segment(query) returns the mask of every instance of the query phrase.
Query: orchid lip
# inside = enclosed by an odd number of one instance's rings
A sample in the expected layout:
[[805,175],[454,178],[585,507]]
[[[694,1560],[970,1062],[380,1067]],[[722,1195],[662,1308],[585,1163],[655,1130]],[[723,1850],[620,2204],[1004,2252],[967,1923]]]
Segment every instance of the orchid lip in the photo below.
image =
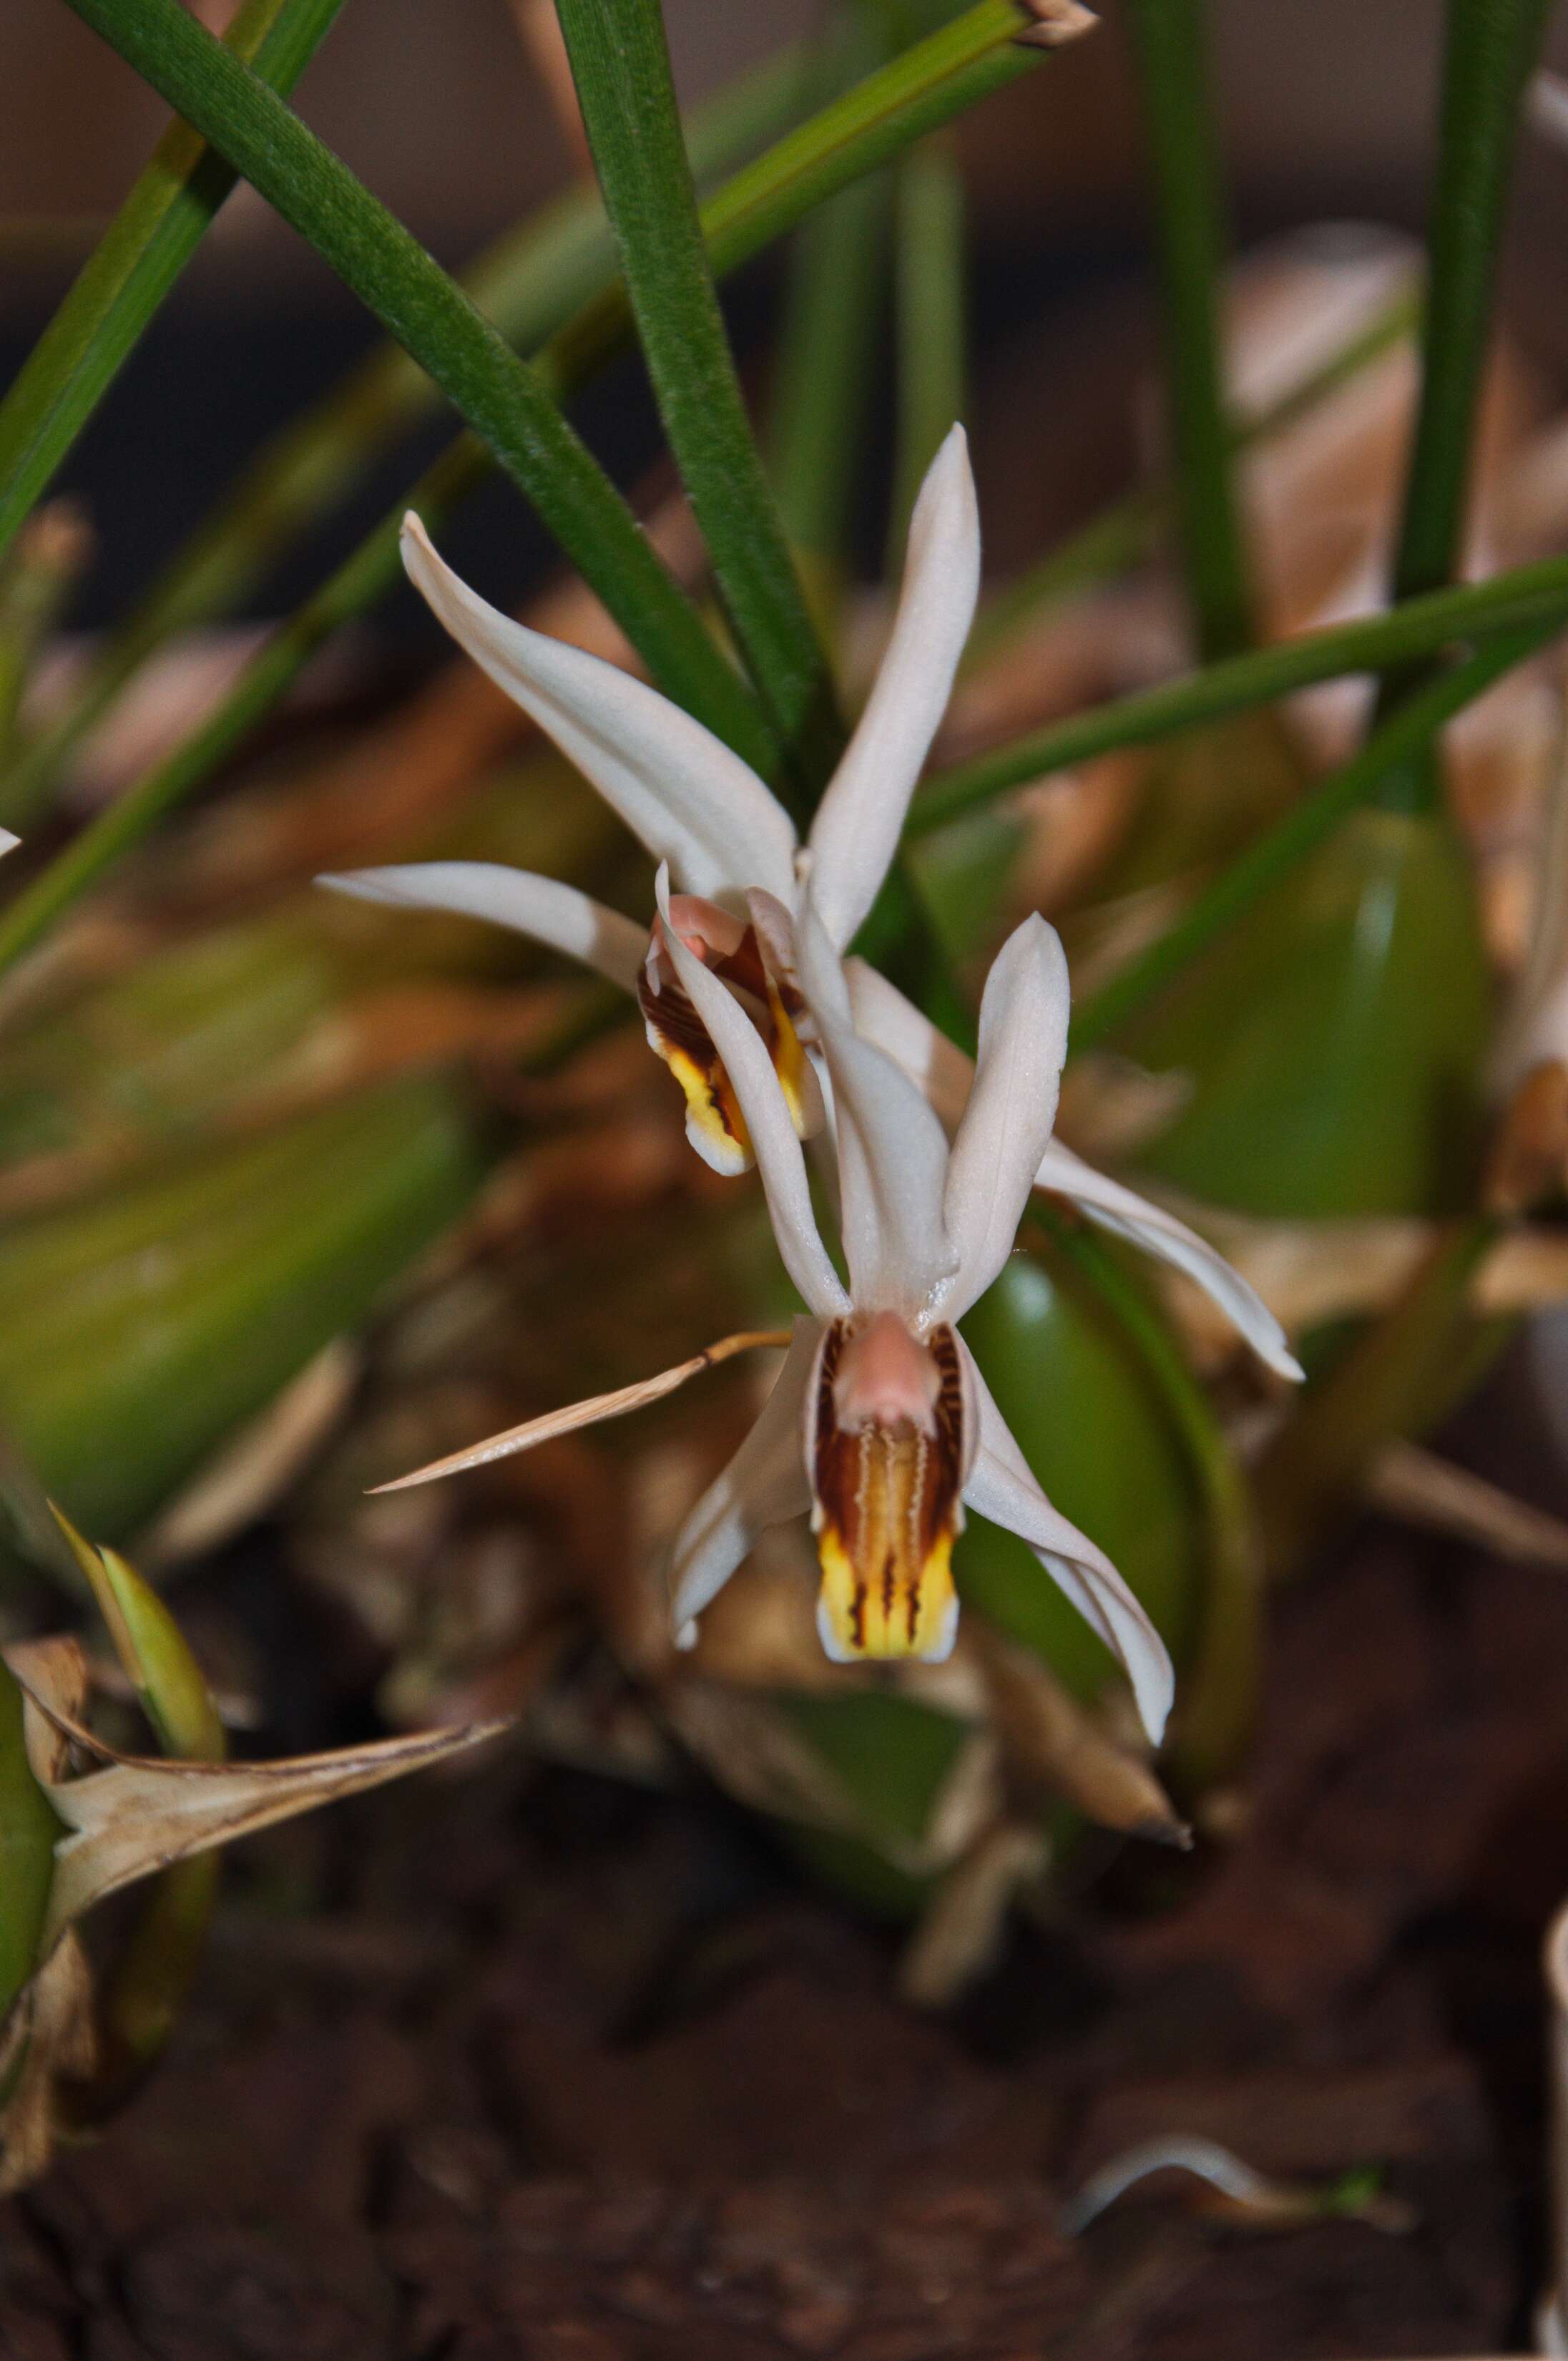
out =
[[964,1388],[956,1338],[944,1327],[919,1344],[897,1316],[884,1312],[864,1322],[835,1321],[824,1334],[806,1411],[815,1532],[822,1574],[817,1623],[829,1656],[839,1662],[909,1657],[929,1660],[950,1652],[958,1610],[949,1559],[960,1527],[965,1452]]

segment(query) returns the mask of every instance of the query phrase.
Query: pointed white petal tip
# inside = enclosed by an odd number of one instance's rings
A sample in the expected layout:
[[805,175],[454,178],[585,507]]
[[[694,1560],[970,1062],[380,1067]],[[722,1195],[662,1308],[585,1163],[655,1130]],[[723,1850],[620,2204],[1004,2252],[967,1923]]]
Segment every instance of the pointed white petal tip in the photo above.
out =
[[688,1619],[675,1627],[673,1636],[674,1648],[683,1653],[689,1653],[695,1650],[698,1642],[698,1627],[695,1619]]
[[891,636],[860,720],[818,807],[810,833],[811,889],[827,932],[837,950],[846,950],[871,907],[896,851],[908,805],[948,701],[979,596],[981,558],[979,517],[964,430],[954,425],[927,472],[911,516],[903,581]]
[[8,829],[0,829],[0,857],[17,848],[21,841],[20,838]]

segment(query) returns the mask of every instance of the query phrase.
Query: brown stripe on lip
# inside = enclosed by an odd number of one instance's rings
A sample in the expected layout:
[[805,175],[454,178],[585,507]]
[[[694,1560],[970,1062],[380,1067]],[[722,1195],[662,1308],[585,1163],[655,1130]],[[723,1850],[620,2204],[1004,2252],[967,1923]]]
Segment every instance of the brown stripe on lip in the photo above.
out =
[[812,1407],[811,1460],[815,1529],[823,1576],[821,1600],[825,1620],[843,1655],[879,1658],[929,1654],[941,1647],[949,1625],[952,1587],[948,1557],[960,1521],[959,1499],[964,1461],[962,1386],[957,1343],[950,1328],[939,1327],[927,1342],[939,1376],[931,1432],[910,1419],[846,1428],[839,1423],[834,1389],[853,1323],[832,1323],[824,1337]]

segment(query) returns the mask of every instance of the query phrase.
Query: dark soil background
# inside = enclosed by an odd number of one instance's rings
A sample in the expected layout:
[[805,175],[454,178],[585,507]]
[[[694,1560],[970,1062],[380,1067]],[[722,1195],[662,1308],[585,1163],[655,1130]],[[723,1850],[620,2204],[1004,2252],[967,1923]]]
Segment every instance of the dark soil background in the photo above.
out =
[[[650,1796],[505,1755],[460,1778],[405,1785],[260,1840],[235,1858],[201,1990],[171,2056],[127,2115],[0,2215],[0,2352],[12,2361],[762,2361],[762,2356],[1179,2361],[1493,2352],[1526,2343],[1541,2264],[1542,2038],[1539,1939],[1568,1881],[1568,1583],[1372,1524],[1277,1608],[1253,1824],[1231,1850],[1190,1864],[1129,1851],[1047,1927],[1019,1927],[1000,1965],[950,2019],[922,2018],[893,1997],[894,1938],[803,1885],[755,1829],[711,1795]],[[1415,2218],[1402,2234],[1344,2219],[1266,2235],[1200,2222],[1172,2175],[1148,2183],[1071,2244],[1057,2234],[1058,2204],[1094,2167],[1137,2140],[1184,2130],[1221,2139],[1263,2169],[1314,2177],[1373,2164]],[[1477,1422],[1495,1464],[1540,1458],[1508,1383]]]

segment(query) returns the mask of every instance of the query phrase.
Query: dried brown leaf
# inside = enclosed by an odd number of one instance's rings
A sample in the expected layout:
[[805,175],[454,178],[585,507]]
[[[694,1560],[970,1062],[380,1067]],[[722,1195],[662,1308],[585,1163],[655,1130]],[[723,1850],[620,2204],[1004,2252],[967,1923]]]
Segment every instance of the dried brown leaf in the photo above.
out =
[[1568,1570],[1568,1522],[1520,1500],[1481,1477],[1409,1441],[1386,1445],[1369,1472],[1365,1488],[1369,1502],[1383,1512],[1423,1528],[1456,1536],[1510,1560]]
[[652,1377],[541,1415],[373,1488],[376,1495],[398,1492],[523,1452],[584,1427],[624,1416],[664,1399],[696,1376],[743,1352],[760,1348],[785,1349],[789,1342],[788,1331],[747,1332],[726,1336],[683,1362]]
[[21,1994],[0,2033],[0,2196],[13,2194],[40,2178],[51,2161],[56,2126],[55,2089],[62,2079],[84,2080],[95,2063],[92,1982],[85,1957],[74,1933],[66,1933]]
[[34,1777],[47,1786],[60,1776],[67,1757],[71,1730],[85,1708],[91,1679],[87,1657],[80,1641],[72,1635],[56,1635],[14,1643],[4,1650],[5,1660],[27,1697],[45,1706],[44,1713],[25,1715],[25,1740]]
[[1101,1826],[1178,1844],[1186,1841],[1188,1834],[1148,1763],[1113,1741],[1035,1653],[1014,1644],[971,1617],[964,1628],[964,1643],[972,1653],[987,1689],[992,1719],[1010,1776],[1027,1795],[1045,1792],[1061,1795]]
[[951,2005],[971,1981],[992,1962],[1000,1947],[1009,1909],[1020,1888],[1041,1876],[1050,1857],[1047,1842],[1039,1828],[1005,1820],[982,1832],[940,1882],[904,1953],[898,1971],[899,1993],[913,2005],[936,2009]]
[[56,1848],[57,1869],[44,1946],[104,1896],[145,1875],[303,1812],[357,1794],[480,1744],[510,1726],[502,1722],[398,1737],[363,1747],[266,1763],[239,1763],[175,1761],[120,1754],[56,1702],[60,1686],[52,1667],[44,1681],[28,1682],[27,1664],[11,1664],[35,1713],[62,1736],[110,1766],[83,1777],[47,1782],[51,1805],[70,1831]]
[[264,1410],[215,1454],[175,1499],[137,1545],[136,1558],[143,1565],[174,1566],[217,1547],[261,1516],[302,1472],[344,1412],[359,1378],[364,1357],[350,1337],[335,1336]]
[[1491,1210],[1505,1216],[1518,1215],[1536,1206],[1560,1201],[1568,1193],[1568,1064],[1553,1057],[1535,1065],[1519,1082],[1507,1104],[1489,1156],[1484,1188],[1485,1202]]

